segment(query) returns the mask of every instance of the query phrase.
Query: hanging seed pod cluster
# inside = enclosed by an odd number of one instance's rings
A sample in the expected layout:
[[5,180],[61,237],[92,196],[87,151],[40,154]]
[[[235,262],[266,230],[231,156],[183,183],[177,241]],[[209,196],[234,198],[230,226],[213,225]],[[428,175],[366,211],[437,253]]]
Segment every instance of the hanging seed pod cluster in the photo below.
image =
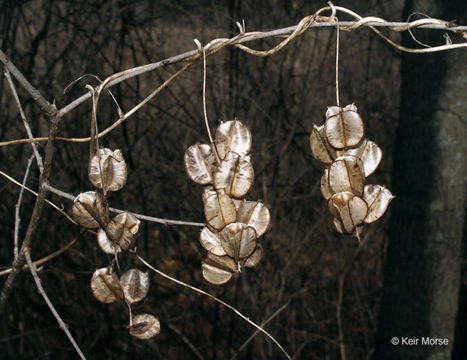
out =
[[[126,184],[127,172],[126,163],[120,150],[113,151],[107,148],[100,148],[90,160],[88,171],[89,180],[98,189],[81,193],[74,199],[72,210],[73,217],[82,226],[88,228],[98,228],[97,235],[97,242],[101,250],[107,254],[112,254],[117,258],[118,254],[129,249],[133,243],[134,235],[138,232],[140,221],[132,214],[128,212],[123,212],[110,219],[109,214],[109,208],[106,196],[109,192],[119,190]],[[131,269],[122,274],[120,279],[112,267],[105,267],[96,270],[91,279],[91,291],[97,300],[104,303],[111,303],[122,299],[130,306],[134,303],[140,301],[147,295],[149,288],[149,278],[148,274],[137,269]],[[149,314],[143,314],[134,316],[130,315],[130,333],[134,336],[141,339],[147,339],[158,334],[160,330],[160,324],[157,318]]]
[[265,233],[269,225],[270,215],[268,208],[260,201],[247,201],[245,196],[253,184],[254,178],[254,172],[249,154],[251,147],[252,137],[248,128],[239,120],[233,120],[222,123],[217,129],[214,144],[196,144],[191,146],[186,150],[184,158],[187,173],[192,180],[205,186],[202,197],[207,225],[201,230],[200,241],[202,245],[208,252],[207,256],[202,265],[202,275],[209,282],[216,285],[220,285],[229,281],[233,275],[240,272],[243,267],[253,267],[258,264],[262,256],[262,247],[256,240]]
[[364,125],[355,105],[351,104],[344,107],[334,106],[329,107],[326,113],[326,122],[320,126],[313,125],[313,129],[310,138],[312,152],[315,158],[329,165],[324,171],[321,181],[321,191],[328,203],[329,210],[334,219],[334,225],[337,231],[343,234],[354,234],[358,238],[363,224],[376,221],[384,214],[390,202],[394,197],[388,189],[381,185],[365,185],[365,180],[378,166],[382,157],[382,150],[378,145],[364,137],[365,132]]

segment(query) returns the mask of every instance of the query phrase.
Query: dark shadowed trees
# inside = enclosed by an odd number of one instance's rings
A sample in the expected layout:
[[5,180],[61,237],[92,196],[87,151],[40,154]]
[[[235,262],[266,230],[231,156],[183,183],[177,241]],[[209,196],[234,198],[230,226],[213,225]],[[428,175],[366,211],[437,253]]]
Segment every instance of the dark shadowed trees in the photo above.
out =
[[[375,359],[451,359],[460,282],[461,250],[465,212],[467,165],[467,129],[466,122],[467,104],[465,97],[467,86],[467,54],[464,50],[455,52],[426,55],[403,54],[401,65],[401,97],[400,118],[395,143],[393,170],[393,190],[397,197],[393,204],[385,269],[384,286]],[[408,0],[404,9],[406,18],[412,12],[422,12],[438,18],[453,19],[464,23],[467,19],[467,3],[461,0],[448,2]],[[450,343],[446,346],[422,346],[422,337],[445,339]],[[432,44],[446,41],[432,31],[419,40]],[[402,337],[415,338],[419,340],[416,346],[401,345]],[[404,44],[413,43],[409,34],[405,34],[403,40]],[[397,337],[400,343],[396,347],[390,343],[392,337]]]

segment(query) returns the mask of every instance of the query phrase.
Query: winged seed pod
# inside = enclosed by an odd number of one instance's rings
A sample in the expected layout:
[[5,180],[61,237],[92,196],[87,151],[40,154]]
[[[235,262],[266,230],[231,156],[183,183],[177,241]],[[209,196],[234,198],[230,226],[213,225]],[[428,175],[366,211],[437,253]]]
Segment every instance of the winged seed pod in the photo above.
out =
[[357,157],[361,160],[363,166],[364,172],[365,177],[367,177],[376,170],[381,160],[382,156],[382,151],[380,147],[376,144],[370,140],[364,139],[358,147],[352,149],[348,149],[344,151],[337,151],[337,157],[349,155]]
[[254,171],[250,161],[250,156],[241,156],[234,152],[230,151],[225,156],[218,166],[214,176],[214,187],[217,189],[225,189],[226,194],[235,198],[243,198],[250,189],[253,184],[254,178]]
[[324,132],[324,125],[319,126],[319,127],[313,124],[313,128],[310,137],[310,141],[312,152],[315,158],[329,165],[336,157],[336,150],[331,147],[327,141]]
[[349,191],[357,195],[362,195],[363,193],[365,179],[362,164],[359,158],[347,155],[337,159],[332,163],[329,169],[328,176],[329,185],[333,192],[337,193],[340,192]]
[[139,228],[140,220],[138,219],[132,214],[128,212],[124,212],[115,216],[108,224],[105,229],[105,234],[107,238],[113,241],[120,247],[124,250],[128,250],[132,243],[134,234],[136,234]]
[[208,227],[204,227],[201,232],[200,237],[200,241],[203,247],[208,251],[213,254],[218,256],[222,256],[226,255],[226,253],[222,246],[221,239],[219,233],[215,231],[211,231]]
[[363,138],[364,134],[364,125],[362,120],[358,113],[355,105],[351,104],[343,108],[336,106],[329,107],[326,113],[326,121],[324,127],[324,132],[327,140],[332,147],[336,149],[340,149],[357,146]]
[[368,209],[368,205],[363,199],[358,196],[356,196],[349,192],[341,192],[333,195],[328,202],[329,210],[334,217],[341,221],[343,228],[347,233],[351,233],[355,230],[356,226],[362,223],[367,215]]
[[109,268],[102,268],[96,270],[93,274],[91,281],[91,289],[93,294],[98,301],[105,303],[111,303],[121,299],[123,299],[124,295],[118,278],[116,274]]
[[231,257],[227,256],[217,256],[213,254],[208,252],[207,257],[202,264],[202,273],[204,278],[209,282],[215,285],[221,285],[229,281],[234,273],[238,273],[238,265]]
[[270,221],[270,216],[269,209],[260,201],[248,201],[244,199],[240,204],[237,210],[237,222],[245,224],[252,227],[256,231],[256,235],[258,238],[264,234],[268,228]]
[[140,339],[145,340],[152,338],[160,333],[160,322],[158,318],[150,314],[139,314],[134,316],[132,320],[132,324],[130,328],[130,334],[135,337]]
[[228,152],[232,151],[241,156],[247,155],[251,148],[252,140],[251,132],[249,130],[240,120],[233,120],[231,121],[224,122],[216,129],[215,143],[220,159],[223,160]]
[[390,191],[383,186],[379,185],[374,185],[366,185],[364,191],[363,198],[368,205],[368,213],[364,221],[368,224],[377,220],[386,212],[387,208],[394,197]]
[[394,197],[389,190],[379,185],[365,185],[365,178],[374,172],[382,159],[382,150],[378,145],[368,139],[364,139],[364,125],[355,105],[351,104],[344,107],[334,106],[328,107],[325,124],[318,126],[314,125],[310,136],[311,148],[314,156],[319,160],[330,165],[324,172],[320,183],[321,193],[328,202],[328,207],[334,219],[334,225],[337,231],[343,234],[351,233],[359,237],[363,222],[370,223],[380,218],[387,209],[390,202]]
[[256,238],[257,240],[256,232],[253,228],[241,223],[233,223],[228,225],[219,233],[222,246],[227,255],[234,259],[236,262],[247,257],[252,254],[256,247]]
[[147,295],[149,288],[150,283],[148,274],[147,272],[143,272],[137,269],[131,269],[122,274],[120,280],[120,284],[123,290],[124,296],[129,303],[133,303],[141,301]]
[[260,244],[258,244],[256,248],[253,252],[248,258],[244,260],[243,266],[248,267],[254,267],[258,264],[261,259],[263,255],[263,250]]
[[212,226],[215,230],[220,230],[229,224],[235,222],[236,218],[236,211],[235,206],[231,198],[226,194],[224,189],[216,190],[210,186],[208,186],[203,193],[203,199],[205,207],[205,213],[206,219],[211,227]]
[[188,174],[191,179],[196,182],[202,184],[209,184],[213,182],[213,174],[216,168],[217,163],[215,155],[210,145],[206,144],[201,144],[197,143],[197,144],[190,146],[186,151],[184,157],[185,167]]
[[270,220],[269,209],[260,201],[248,201],[243,198],[253,185],[254,177],[254,171],[248,154],[251,148],[252,138],[251,134],[247,127],[239,120],[231,120],[223,123],[217,128],[215,138],[215,145],[220,159],[215,158],[211,145],[201,144],[196,144],[188,148],[185,154],[185,167],[190,178],[196,182],[203,184],[213,184],[205,187],[202,197],[207,225],[200,233],[200,241],[202,245],[208,252],[206,260],[202,264],[203,277],[209,282],[216,285],[220,285],[229,281],[234,273],[240,272],[242,267],[253,267],[262,259],[262,249],[257,243],[257,238],[264,234],[268,228]]
[[89,165],[88,174],[90,182],[97,188],[101,188],[105,191],[116,191],[121,189],[126,183],[127,173],[126,163],[120,150],[113,151],[107,148],[100,148],[91,159]]
[[101,192],[87,191],[89,192],[80,193],[74,200],[72,208],[72,213],[75,220],[81,225],[87,228],[95,228],[101,226],[105,226],[108,222],[108,208]]

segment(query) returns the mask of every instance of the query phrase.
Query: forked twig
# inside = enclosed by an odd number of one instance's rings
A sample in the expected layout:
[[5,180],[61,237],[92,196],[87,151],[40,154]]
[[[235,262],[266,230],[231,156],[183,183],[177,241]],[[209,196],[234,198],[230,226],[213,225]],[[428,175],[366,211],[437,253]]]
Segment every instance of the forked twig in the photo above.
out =
[[274,337],[261,327],[237,310],[237,309],[216,297],[202,290],[190,285],[183,282],[168,275],[154,267],[147,262],[137,254],[135,254],[138,259],[145,265],[152,270],[161,276],[167,279],[180,285],[188,288],[192,290],[208,297],[226,307],[232,311],[259,331],[266,335],[281,351],[287,358],[287,359],[291,360],[290,356],[281,345]]
[[20,213],[20,209],[25,185],[28,177],[31,164],[33,159],[34,159],[34,155],[32,155],[29,159],[27,164],[25,173],[23,179],[22,187],[20,188],[20,192],[18,198],[18,200],[15,206],[15,216],[14,239],[14,256],[15,260],[18,256],[19,252],[19,239],[18,241],[19,234],[20,220],[21,222]]
[[42,286],[41,281],[39,277],[35,266],[31,259],[30,254],[30,248],[26,246],[23,250],[24,255],[39,292],[56,319],[59,325],[60,329],[62,329],[65,333],[72,344],[75,350],[78,354],[81,359],[85,360],[86,358],[76,342],[68,329],[68,327],[61,318],[60,316],[51,302]]

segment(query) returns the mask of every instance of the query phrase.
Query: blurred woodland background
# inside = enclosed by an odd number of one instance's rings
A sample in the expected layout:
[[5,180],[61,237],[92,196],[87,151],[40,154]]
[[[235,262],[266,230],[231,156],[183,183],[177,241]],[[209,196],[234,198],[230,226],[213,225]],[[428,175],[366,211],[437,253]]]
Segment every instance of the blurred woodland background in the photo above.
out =
[[[308,141],[313,124],[323,124],[326,107],[335,104],[335,28],[313,28],[270,57],[255,57],[230,46],[207,59],[207,107],[212,130],[220,120],[242,119],[253,134],[252,160],[255,170],[255,183],[247,199],[262,199],[271,209],[271,228],[260,240],[265,256],[256,268],[247,270],[224,286],[209,285],[201,276],[201,262],[206,255],[198,240],[200,228],[143,222],[135,240],[140,254],[158,269],[221,298],[260,325],[283,307],[264,327],[297,359],[342,359],[342,342],[347,359],[435,359],[461,359],[466,353],[466,324],[460,321],[466,310],[465,263],[461,245],[465,238],[467,103],[467,50],[422,55],[402,54],[366,28],[340,34],[340,92],[342,105],[355,103],[364,121],[368,137],[383,149],[383,162],[367,182],[385,184],[396,196],[382,220],[366,226],[360,245],[355,238],[336,233],[319,187],[323,165],[313,158]],[[0,48],[41,93],[60,108],[86,92],[85,84],[99,84],[92,76],[84,77],[64,92],[65,87],[87,73],[103,79],[120,70],[155,62],[195,48],[194,37],[204,44],[217,37],[232,37],[239,32],[235,22],[245,20],[247,31],[274,29],[293,25],[327,4],[315,0],[273,1],[231,1],[53,0],[14,1],[5,0],[0,3]],[[262,333],[249,340],[255,329],[218,303],[151,273],[151,286],[147,298],[134,306],[136,312],[151,312],[161,320],[161,334],[146,342],[129,336],[127,309],[122,302],[106,305],[95,300],[88,285],[93,271],[109,263],[108,257],[98,249],[95,236],[85,233],[68,251],[43,265],[40,274],[43,286],[84,353],[91,359],[283,359],[283,355]],[[179,77],[137,113],[101,140],[101,146],[121,149],[129,167],[127,185],[108,200],[113,207],[163,218],[203,222],[202,187],[187,178],[182,155],[190,144],[208,142],[202,108],[202,65],[201,61]],[[78,357],[37,291],[29,271],[22,272],[0,315],[0,359],[65,359]],[[336,1],[363,16],[377,16],[392,21],[404,21],[414,11],[467,25],[466,1]],[[89,143],[57,142],[51,173],[50,185],[72,194],[93,189],[87,177]],[[45,206],[32,245],[32,259],[39,259],[59,249],[79,234],[80,230],[50,206]],[[184,64],[174,64],[115,85],[111,90],[124,112],[129,110]],[[13,257],[14,211],[20,188],[2,177],[0,181],[0,270],[10,268]],[[27,137],[4,75],[0,82],[0,142]],[[32,151],[30,144],[0,146],[0,169],[21,182]],[[87,101],[62,118],[57,135],[65,137],[88,137],[92,102]],[[47,136],[49,121],[31,97],[16,83],[19,96],[34,136]],[[429,336],[450,339],[447,347],[406,348],[389,345],[391,336]],[[99,129],[104,129],[119,117],[113,100],[103,92],[98,112]],[[25,192],[21,209],[20,240],[24,237],[36,197]],[[418,39],[435,46],[446,42],[441,31],[413,30]],[[144,267],[130,253],[119,258],[121,268]],[[39,169],[33,161],[27,187],[38,190]],[[410,35],[387,32],[393,40],[417,48]],[[71,213],[71,201],[49,193],[47,198]],[[278,39],[265,39],[248,44],[257,49],[270,49]],[[45,142],[38,146],[42,155]]]

